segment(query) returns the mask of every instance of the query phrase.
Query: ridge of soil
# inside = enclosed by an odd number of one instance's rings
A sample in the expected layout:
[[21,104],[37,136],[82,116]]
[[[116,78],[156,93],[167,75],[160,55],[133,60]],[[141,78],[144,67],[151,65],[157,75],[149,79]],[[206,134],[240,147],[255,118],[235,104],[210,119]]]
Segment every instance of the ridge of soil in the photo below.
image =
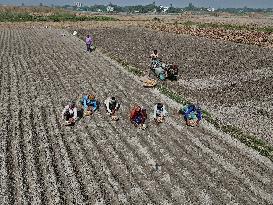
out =
[[[200,127],[193,129],[185,126],[180,116],[176,115],[177,104],[153,90],[147,90],[116,63],[98,51],[86,54],[84,42],[63,30],[55,29],[34,29],[0,29],[0,70],[0,104],[1,108],[0,129],[0,170],[1,204],[171,204],[271,204],[273,200],[272,194],[273,188],[272,184],[273,164],[269,159],[261,156],[255,151],[219,131],[204,121]],[[70,128],[62,125],[61,112],[67,100],[78,99],[80,95],[87,92],[94,94],[100,102],[110,95],[115,95],[121,103],[120,121],[112,122],[102,108],[90,118],[83,118]],[[137,130],[129,123],[128,116],[130,107],[137,103],[146,107],[151,114],[155,103],[159,101],[165,103],[170,114],[163,125],[157,127],[149,116],[147,130]]]

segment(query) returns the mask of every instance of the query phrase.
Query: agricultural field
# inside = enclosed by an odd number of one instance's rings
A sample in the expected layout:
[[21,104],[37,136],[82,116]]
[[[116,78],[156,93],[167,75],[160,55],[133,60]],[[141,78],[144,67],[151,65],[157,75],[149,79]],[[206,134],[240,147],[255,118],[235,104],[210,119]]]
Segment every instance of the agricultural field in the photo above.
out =
[[[0,65],[1,105],[0,132],[1,138],[0,155],[1,193],[0,204],[167,204],[271,204],[273,200],[273,184],[272,180],[273,170],[273,162],[228,135],[224,134],[205,121],[197,128],[189,128],[184,125],[181,116],[177,116],[177,109],[181,106],[157,91],[143,88],[137,77],[125,71],[123,67],[97,50],[91,54],[85,52],[84,42],[62,29],[48,29],[38,28],[20,29],[12,28],[6,29],[2,27],[0,31]],[[62,108],[68,100],[77,100],[82,93],[94,93],[101,102],[109,95],[115,95],[121,102],[120,121],[116,122],[110,121],[103,107],[91,117],[82,118],[74,127],[64,127],[61,118]],[[147,130],[138,130],[128,122],[129,108],[137,103],[145,106],[151,114],[155,102],[164,102],[170,114],[164,125],[156,126],[149,116]],[[97,34],[98,46],[103,46]]]
[[132,66],[142,75],[148,74],[149,56],[153,49],[158,49],[163,61],[168,62],[173,62],[179,65],[180,76],[178,82],[164,82],[163,85],[173,90],[190,101],[201,104],[207,110],[214,115],[214,117],[227,124],[238,127],[246,132],[257,136],[267,142],[273,145],[273,140],[272,136],[273,130],[272,124],[273,118],[272,114],[273,106],[273,91],[272,93],[273,83],[272,77],[273,71],[273,61],[272,48],[233,42],[189,35],[178,34],[171,32],[157,31],[145,26],[137,26],[132,23],[130,24],[118,27],[110,24],[103,26],[92,25],[89,29],[78,29],[79,33],[83,36],[91,32],[94,36],[96,44],[103,52],[126,65]]

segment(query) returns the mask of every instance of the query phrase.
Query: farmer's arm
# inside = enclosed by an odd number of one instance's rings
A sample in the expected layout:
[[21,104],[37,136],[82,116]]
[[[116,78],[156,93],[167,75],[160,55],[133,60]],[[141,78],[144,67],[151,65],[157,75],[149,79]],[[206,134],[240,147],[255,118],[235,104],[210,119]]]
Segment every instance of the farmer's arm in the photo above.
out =
[[153,115],[154,119],[156,119],[157,107],[157,105],[154,106],[154,111]]
[[107,98],[105,102],[106,107],[107,111],[107,112],[112,113],[112,112],[109,107],[110,99],[111,98]]
[[77,109],[76,106],[73,110],[74,115],[73,118],[75,121],[77,118]]
[[84,96],[83,98],[83,102],[84,110],[86,110],[88,106],[87,103],[87,96]]
[[95,111],[97,108],[97,102],[98,101],[94,100],[93,105],[93,110]]

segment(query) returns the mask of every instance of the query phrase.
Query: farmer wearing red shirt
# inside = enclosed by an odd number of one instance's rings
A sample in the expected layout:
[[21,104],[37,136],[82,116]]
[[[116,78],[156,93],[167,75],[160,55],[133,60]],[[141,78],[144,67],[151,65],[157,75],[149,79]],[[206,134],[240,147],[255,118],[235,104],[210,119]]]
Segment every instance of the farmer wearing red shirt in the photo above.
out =
[[146,125],[144,124],[146,119],[147,119],[146,109],[144,109],[139,106],[136,106],[131,110],[130,115],[130,119],[131,123],[133,123],[136,127],[143,126],[141,127],[146,128]]

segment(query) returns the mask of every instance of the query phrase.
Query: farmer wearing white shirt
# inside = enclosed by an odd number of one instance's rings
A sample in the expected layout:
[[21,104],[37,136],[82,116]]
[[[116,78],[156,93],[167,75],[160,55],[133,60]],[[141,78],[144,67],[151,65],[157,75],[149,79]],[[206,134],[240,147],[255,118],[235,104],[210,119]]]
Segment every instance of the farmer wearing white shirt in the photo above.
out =
[[164,117],[167,116],[168,112],[166,111],[165,106],[161,103],[157,103],[154,107],[154,112],[153,116],[156,123],[160,123],[164,121]]
[[67,125],[74,125],[76,120],[77,120],[77,110],[76,106],[74,102],[72,102],[65,106],[65,107],[62,113],[62,119],[65,119]]

